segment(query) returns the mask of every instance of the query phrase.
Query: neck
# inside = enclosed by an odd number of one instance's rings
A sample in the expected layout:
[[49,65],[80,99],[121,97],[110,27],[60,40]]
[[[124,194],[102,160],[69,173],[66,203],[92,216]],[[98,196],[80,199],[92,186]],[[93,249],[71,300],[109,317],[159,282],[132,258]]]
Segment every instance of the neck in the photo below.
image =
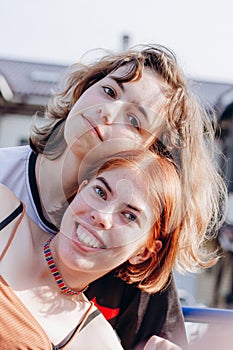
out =
[[76,191],[78,187],[78,173],[80,162],[72,153],[66,150],[59,158],[54,160],[50,160],[43,155],[44,154],[39,154],[36,161],[36,167],[35,171],[38,190],[39,191],[40,199],[44,215],[50,221],[56,224],[54,214],[62,208],[68,205],[67,199],[71,197]]
[[[81,266],[77,267],[73,266],[74,265],[66,262],[66,257],[62,256],[57,250],[59,238],[60,235],[64,235],[60,232],[52,238],[50,245],[51,254],[55,264],[61,276],[64,280],[66,285],[71,289],[79,291],[83,290],[94,281],[98,279],[110,271],[108,270],[99,272],[94,268],[93,263],[89,264],[90,263],[81,263]],[[53,283],[53,287],[57,288],[54,278],[48,268],[47,271],[50,274],[51,280]],[[67,237],[68,241],[71,239]]]
[[53,237],[52,237],[45,243],[43,251],[45,259],[48,265],[49,269],[60,292],[67,295],[78,295],[86,290],[88,286],[85,286],[85,287],[78,290],[72,289],[66,284],[59,271],[55,263],[55,261],[52,254],[50,244]]

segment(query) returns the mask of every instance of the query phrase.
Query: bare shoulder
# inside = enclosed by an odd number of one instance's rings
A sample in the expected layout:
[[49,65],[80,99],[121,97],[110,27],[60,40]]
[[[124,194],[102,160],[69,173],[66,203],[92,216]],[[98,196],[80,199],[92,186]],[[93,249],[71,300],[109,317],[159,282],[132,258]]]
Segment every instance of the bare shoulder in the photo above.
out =
[[[105,318],[101,312],[96,312],[97,309],[95,305],[92,305],[92,311],[89,315],[91,316],[89,322],[83,327],[81,332],[79,332],[78,336],[74,342],[74,349],[81,348],[79,349],[86,350],[94,349],[97,350],[107,350],[111,349],[118,350],[123,350],[120,340],[114,330],[110,324]],[[84,294],[82,294],[84,301],[90,303]]]
[[[89,339],[88,344],[88,350],[90,349],[101,350],[106,349],[123,350],[120,340],[117,334],[110,324],[101,313],[96,317],[89,323],[87,327],[85,327],[79,335],[83,332],[83,336],[85,337],[84,341],[85,343],[85,339]],[[101,328],[101,332],[99,331]]]
[[9,188],[2,184],[0,184],[0,222],[6,218],[9,214],[15,210],[20,203],[19,199],[15,196],[15,195]]

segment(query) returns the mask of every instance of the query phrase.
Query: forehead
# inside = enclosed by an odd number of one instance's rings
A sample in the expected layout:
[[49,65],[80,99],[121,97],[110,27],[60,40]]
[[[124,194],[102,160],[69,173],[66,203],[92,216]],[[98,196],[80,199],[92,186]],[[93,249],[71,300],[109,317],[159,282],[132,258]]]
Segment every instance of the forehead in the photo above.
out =
[[[156,72],[149,68],[143,68],[142,75],[140,79],[121,83],[125,94],[129,98],[128,102],[140,104],[149,111],[156,111],[166,100],[161,88],[162,84],[161,78],[159,76]],[[108,74],[104,79],[110,79],[114,81],[120,80],[126,76],[129,72],[131,67],[130,63],[123,66]]]
[[128,167],[121,166],[121,167],[110,169],[103,172],[98,176],[104,177],[107,181],[111,187],[112,191],[118,196],[122,198],[122,200],[126,200],[129,202],[135,201],[148,202],[148,185],[147,180],[145,174],[143,170],[136,166],[132,166]]
[[[109,73],[106,77],[107,78],[118,79],[116,80],[122,81],[123,79],[123,84],[127,85],[128,84],[132,85],[133,84],[143,83],[145,81],[149,82],[153,84],[155,89],[157,88],[157,89],[161,94],[160,86],[161,80],[158,74],[150,68],[147,67],[142,69],[141,76],[141,77],[135,80],[135,78],[139,74],[132,74],[132,63],[129,63],[124,65]],[[130,75],[132,76],[132,80],[125,82],[124,83],[124,78],[129,76]]]

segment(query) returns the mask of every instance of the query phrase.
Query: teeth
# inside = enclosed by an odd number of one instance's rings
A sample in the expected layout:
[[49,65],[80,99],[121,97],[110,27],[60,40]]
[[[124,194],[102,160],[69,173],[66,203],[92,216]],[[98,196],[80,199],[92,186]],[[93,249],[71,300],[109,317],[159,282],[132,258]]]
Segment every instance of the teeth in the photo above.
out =
[[76,232],[78,239],[81,243],[89,247],[96,248],[104,248],[101,244],[94,236],[90,235],[90,233],[80,225],[78,225]]

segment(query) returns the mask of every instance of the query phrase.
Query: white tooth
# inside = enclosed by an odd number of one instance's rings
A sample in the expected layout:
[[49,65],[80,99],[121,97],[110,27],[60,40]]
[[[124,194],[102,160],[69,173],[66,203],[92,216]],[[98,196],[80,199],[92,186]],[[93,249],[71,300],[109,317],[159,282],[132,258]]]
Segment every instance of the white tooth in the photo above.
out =
[[90,235],[90,233],[81,226],[78,226],[77,230],[76,231],[77,236],[79,240],[82,244],[84,244],[93,248],[100,248],[102,247],[100,243],[94,236]]
[[92,237],[89,242],[89,244],[93,246],[94,248],[96,244],[96,239],[95,241],[94,237]]
[[98,245],[95,241],[93,244],[94,249],[95,248],[99,247],[98,246]]
[[87,244],[90,244],[91,239],[89,238],[91,237],[87,236],[85,241],[86,241]]

